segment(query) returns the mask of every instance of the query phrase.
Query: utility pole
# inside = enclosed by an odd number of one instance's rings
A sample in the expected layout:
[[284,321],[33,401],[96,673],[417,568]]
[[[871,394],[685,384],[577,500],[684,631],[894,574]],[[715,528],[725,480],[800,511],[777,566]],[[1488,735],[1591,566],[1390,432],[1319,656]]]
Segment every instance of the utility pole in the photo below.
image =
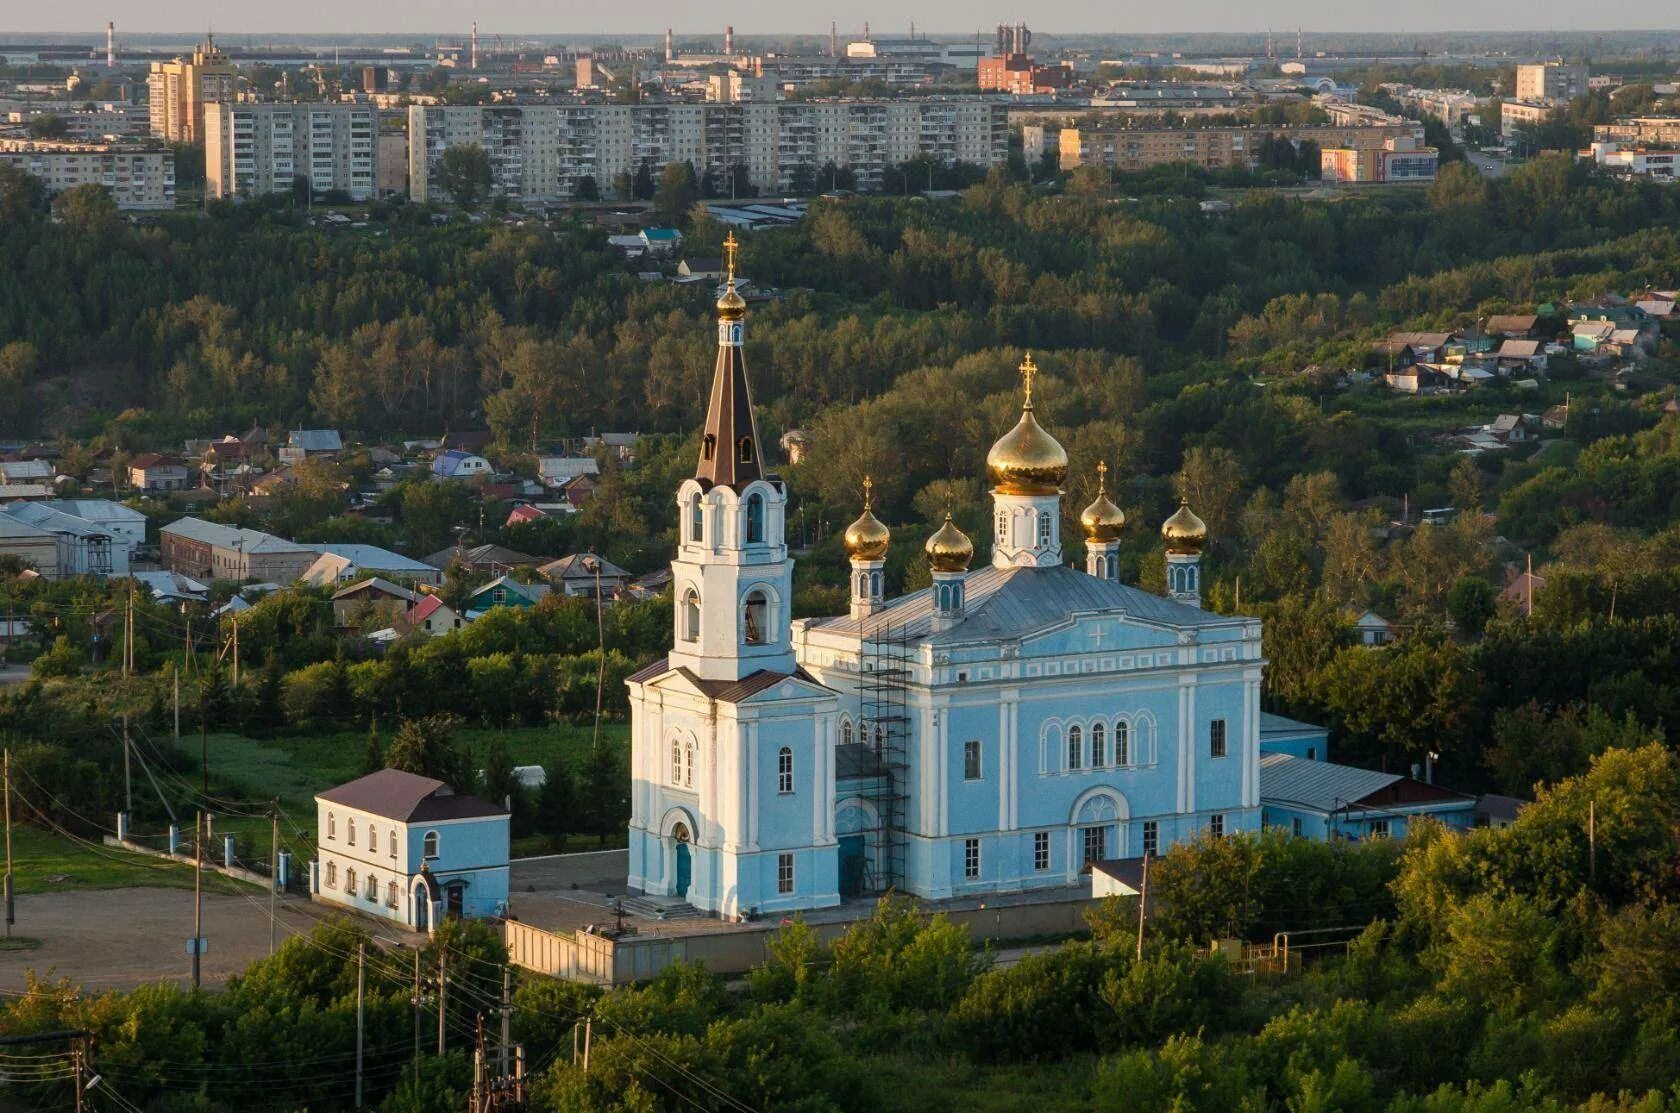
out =
[[1589,884],[1596,886],[1596,809],[1594,800],[1589,800],[1588,817],[1589,863]]
[[73,1042],[72,1050],[74,1077],[75,1113],[84,1113],[86,1089],[84,1075],[83,1046],[81,1040]]
[[123,726],[123,748],[125,783],[125,804],[128,815],[132,818],[133,812],[131,770],[131,744],[129,726],[129,714],[125,711],[122,718]]
[[207,797],[208,793],[208,765],[207,742],[207,729],[205,703],[205,685],[201,676],[199,684],[200,688],[198,704],[201,748],[201,795]]
[[473,1059],[473,1081],[469,1108],[472,1113],[484,1113],[488,1106],[484,1083],[484,1034],[483,1013],[478,1013],[476,1025],[476,1036]]
[[200,989],[201,981],[202,921],[202,843],[201,832],[203,825],[203,813],[198,811],[195,815],[195,830],[194,837],[195,857],[194,924],[192,948],[192,983],[195,990]]
[[179,748],[180,740],[180,669],[173,669],[173,739],[175,746]]
[[414,954],[414,964],[412,997],[413,1017],[413,1061],[414,1083],[417,1089],[419,1084],[421,1049],[421,1007],[422,1003],[421,966],[421,956],[418,947]]
[[592,1014],[585,1019],[584,1047],[583,1052],[583,1074],[587,1077],[589,1069],[592,1035]]
[[232,646],[232,686],[237,690],[239,683],[239,671],[240,667],[239,650],[239,623],[236,615],[233,619]]
[[5,847],[6,861],[5,866],[3,899],[5,907],[4,912],[6,937],[10,939],[12,927],[15,921],[13,891],[13,868],[11,826],[9,747],[3,753]]
[[447,1001],[446,960],[446,948],[440,946],[438,973],[438,1013],[437,1054],[441,1057],[445,1052],[445,1028]]
[[278,872],[279,854],[278,813],[279,808],[278,797],[274,802],[271,817],[270,902],[270,957],[274,954],[276,947],[277,923],[277,895],[280,877]]
[[1144,932],[1146,909],[1149,866],[1151,855],[1146,853],[1143,859],[1141,888],[1139,902],[1139,915],[1136,958],[1141,962],[1143,955]]
[[498,1049],[498,1075],[505,1077],[508,1072],[508,1051],[511,1040],[510,1026],[511,1022],[511,977],[510,968],[504,964],[503,972],[500,1017],[500,1043]]
[[365,984],[365,944],[358,944],[357,1008],[356,1045],[355,1108],[363,1108],[364,1074],[363,1064],[364,1046],[364,1006]]

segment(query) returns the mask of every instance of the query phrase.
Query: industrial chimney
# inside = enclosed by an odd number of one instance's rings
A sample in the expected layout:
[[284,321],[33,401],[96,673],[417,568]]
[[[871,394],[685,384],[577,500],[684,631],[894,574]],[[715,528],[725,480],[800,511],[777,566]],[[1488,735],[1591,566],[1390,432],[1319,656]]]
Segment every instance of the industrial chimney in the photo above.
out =
[[732,56],[734,52],[733,26],[731,25],[726,27],[726,32],[724,46],[724,51],[725,55]]
[[831,21],[831,26],[829,44],[829,56],[832,58],[838,58],[837,29],[837,21]]
[[114,21],[107,21],[107,55],[106,64],[108,69],[115,69],[115,54]]
[[673,37],[673,33],[672,29],[668,27],[665,33],[665,60],[668,64],[674,60]]
[[478,25],[475,20],[472,25],[470,68],[475,71],[479,68],[479,42]]

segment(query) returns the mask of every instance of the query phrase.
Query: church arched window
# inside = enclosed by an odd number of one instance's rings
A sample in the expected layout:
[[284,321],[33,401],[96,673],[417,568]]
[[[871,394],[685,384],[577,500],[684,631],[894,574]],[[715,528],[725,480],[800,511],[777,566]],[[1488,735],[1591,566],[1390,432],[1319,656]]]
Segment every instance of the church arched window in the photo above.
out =
[[738,463],[753,463],[755,458],[753,441],[751,437],[741,437],[738,442]]
[[748,645],[768,644],[770,639],[768,624],[768,599],[763,591],[755,589],[747,595],[743,608],[743,640]]
[[1083,764],[1083,734],[1079,726],[1071,726],[1068,732],[1067,759],[1067,769],[1072,770],[1079,770]]
[[706,433],[703,438],[702,451],[703,459],[709,461],[714,459],[716,450],[716,436],[710,433]]
[[698,641],[700,630],[700,598],[698,592],[691,587],[685,593],[683,599],[683,615],[682,636],[685,641]]
[[999,543],[1007,543],[1008,519],[1008,515],[1007,511],[999,509],[996,515],[996,536]]
[[690,501],[689,512],[689,528],[690,542],[699,543],[704,540],[704,516],[702,500],[700,494],[695,494]]
[[693,788],[694,767],[696,762],[696,745],[692,737],[685,737],[683,743],[683,787]]
[[673,734],[670,742],[671,750],[671,767],[670,780],[673,785],[682,785],[683,760],[684,756],[681,736]]
[[778,794],[792,794],[794,789],[793,753],[790,747],[782,747],[778,753]]
[[1040,512],[1037,516],[1037,537],[1039,546],[1046,546],[1050,543],[1052,519],[1048,512]]
[[764,500],[761,494],[754,493],[746,500],[746,543],[762,543],[764,539],[764,519],[765,509]]
[[842,717],[840,721],[840,744],[844,746],[853,744],[854,735],[852,721],[848,718]]
[[1090,764],[1092,768],[1101,768],[1107,763],[1106,744],[1106,736],[1104,724],[1100,721],[1092,725],[1091,732],[1091,760]]
[[886,742],[886,732],[883,724],[877,723],[874,728],[874,748],[878,751],[883,750]]
[[1114,730],[1114,758],[1117,765],[1125,766],[1130,764],[1130,730],[1129,725],[1125,720],[1116,722]]

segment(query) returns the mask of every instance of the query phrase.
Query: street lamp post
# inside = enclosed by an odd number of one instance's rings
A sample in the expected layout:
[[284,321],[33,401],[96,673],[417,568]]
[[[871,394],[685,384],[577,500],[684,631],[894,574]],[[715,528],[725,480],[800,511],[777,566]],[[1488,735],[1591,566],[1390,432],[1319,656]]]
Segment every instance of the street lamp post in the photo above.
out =
[[593,574],[595,585],[595,599],[597,606],[598,644],[598,671],[592,747],[593,754],[598,755],[604,681],[605,654],[604,643],[604,619],[601,584],[602,565],[600,560],[592,554],[584,556],[582,563],[585,570]]

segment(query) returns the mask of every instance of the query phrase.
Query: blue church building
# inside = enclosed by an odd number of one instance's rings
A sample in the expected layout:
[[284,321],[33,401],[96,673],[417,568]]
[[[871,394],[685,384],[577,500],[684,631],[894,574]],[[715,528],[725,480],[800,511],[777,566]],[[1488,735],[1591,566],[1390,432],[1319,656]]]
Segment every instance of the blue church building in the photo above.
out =
[[986,463],[993,501],[991,563],[973,568],[974,546],[948,517],[924,544],[932,585],[888,599],[882,574],[891,531],[873,513],[866,484],[862,514],[846,531],[852,599],[846,615],[792,621],[792,562],[785,542],[787,485],[765,466],[742,349],[746,305],[730,280],[718,305],[718,353],[696,471],[678,488],[672,651],[631,677],[632,761],[629,886],[650,895],[676,897],[725,918],[818,908],[888,887],[931,899],[1074,885],[1090,862],[1163,851],[1204,831],[1221,834],[1260,827],[1261,631],[1258,619],[1210,613],[1200,607],[1200,559],[1207,528],[1185,504],[1164,523],[1169,596],[1118,582],[1118,539],[1125,518],[1104,489],[1079,516],[1085,567],[1072,568],[1060,534],[1068,454],[1035,417],[1032,359],[1024,360],[1021,417],[992,447]]

